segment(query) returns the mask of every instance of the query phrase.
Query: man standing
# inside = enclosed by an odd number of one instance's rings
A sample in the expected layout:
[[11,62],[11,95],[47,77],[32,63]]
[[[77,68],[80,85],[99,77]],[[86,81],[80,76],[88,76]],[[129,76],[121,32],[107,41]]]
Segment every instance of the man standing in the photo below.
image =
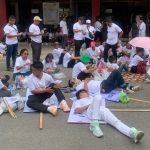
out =
[[62,19],[60,22],[60,27],[62,35],[62,47],[64,50],[66,45],[67,45],[68,31],[67,27],[66,18],[64,15]]
[[42,36],[44,33],[44,32],[40,30],[39,25],[42,20],[39,16],[35,16],[33,20],[33,24],[30,25],[29,30],[29,34],[31,38],[31,42],[32,52],[33,62],[40,61],[41,52],[42,44]]
[[75,47],[75,54],[76,58],[78,56],[80,56],[80,50],[83,43],[83,37],[84,39],[83,32],[83,27],[82,22],[83,24],[83,19],[84,18],[80,17],[78,18],[78,22],[76,22],[73,26],[74,37]]
[[16,20],[15,16],[11,16],[10,15],[9,20],[8,24],[4,27],[3,31],[4,29],[4,33],[6,37],[7,52],[6,55],[6,63],[7,71],[10,71],[11,67],[10,66],[10,58],[12,57],[13,64],[12,67],[14,67],[16,59],[17,52],[18,42],[18,36],[19,38],[22,34],[23,33],[18,33],[18,30],[16,25],[15,24]]
[[116,52],[118,40],[122,37],[123,33],[122,29],[117,25],[116,24],[112,22],[112,18],[111,17],[107,17],[109,18],[106,18],[107,30],[108,34],[107,32],[107,38],[104,51],[104,61],[107,62],[108,56],[108,52],[111,47],[113,53],[113,57],[114,55],[117,59],[117,50]]

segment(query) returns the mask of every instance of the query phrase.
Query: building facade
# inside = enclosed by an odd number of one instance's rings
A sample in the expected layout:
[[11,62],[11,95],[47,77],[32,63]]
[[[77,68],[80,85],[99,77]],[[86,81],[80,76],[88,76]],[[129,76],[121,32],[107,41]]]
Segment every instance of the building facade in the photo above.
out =
[[74,16],[76,18],[79,16],[91,16],[92,21],[94,22],[96,18],[96,16],[100,16],[99,15],[103,18],[108,15],[112,15],[116,20],[121,21],[121,24],[129,24],[133,15],[137,14],[141,14],[145,16],[146,19],[147,15],[150,11],[150,0],[98,0],[48,0],[1,0],[0,3],[0,37],[2,37],[3,33],[2,29],[6,22],[7,22],[9,14],[10,15],[15,15],[17,19],[17,23],[24,28],[29,25],[32,21],[33,16],[38,15],[43,18],[43,3],[47,3],[58,2],[59,4],[59,13],[60,17],[63,14],[70,16]]

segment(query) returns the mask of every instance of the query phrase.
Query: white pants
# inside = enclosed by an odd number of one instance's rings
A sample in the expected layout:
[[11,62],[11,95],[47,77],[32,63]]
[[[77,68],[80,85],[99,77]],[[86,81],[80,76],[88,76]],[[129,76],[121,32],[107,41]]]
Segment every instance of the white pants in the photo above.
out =
[[104,105],[103,107],[103,102],[104,104],[103,100],[100,95],[96,95],[93,100],[92,104],[89,107],[87,111],[87,114],[90,119],[95,120],[102,120],[114,127],[118,130],[123,134],[129,137],[131,137],[130,134],[130,129],[132,129],[123,123],[115,116],[111,112],[107,107],[106,109]]

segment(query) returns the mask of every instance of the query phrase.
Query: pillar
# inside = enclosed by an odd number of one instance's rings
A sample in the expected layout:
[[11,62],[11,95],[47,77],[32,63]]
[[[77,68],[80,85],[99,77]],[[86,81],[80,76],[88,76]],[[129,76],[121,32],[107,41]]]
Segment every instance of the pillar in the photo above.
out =
[[3,29],[6,24],[7,20],[6,7],[6,0],[0,0],[1,1],[0,4],[0,38],[4,37],[4,34]]
[[100,0],[91,0],[92,4],[92,22],[95,22],[96,21],[96,17],[100,15]]

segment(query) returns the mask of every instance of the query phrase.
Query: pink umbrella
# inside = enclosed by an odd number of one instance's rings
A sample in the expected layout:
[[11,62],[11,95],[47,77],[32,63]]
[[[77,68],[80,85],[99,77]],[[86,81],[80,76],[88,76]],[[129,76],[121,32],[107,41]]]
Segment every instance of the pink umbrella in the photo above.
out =
[[150,49],[150,37],[135,37],[137,38],[133,38],[130,42],[129,40],[129,44],[130,44],[135,47],[146,48]]

